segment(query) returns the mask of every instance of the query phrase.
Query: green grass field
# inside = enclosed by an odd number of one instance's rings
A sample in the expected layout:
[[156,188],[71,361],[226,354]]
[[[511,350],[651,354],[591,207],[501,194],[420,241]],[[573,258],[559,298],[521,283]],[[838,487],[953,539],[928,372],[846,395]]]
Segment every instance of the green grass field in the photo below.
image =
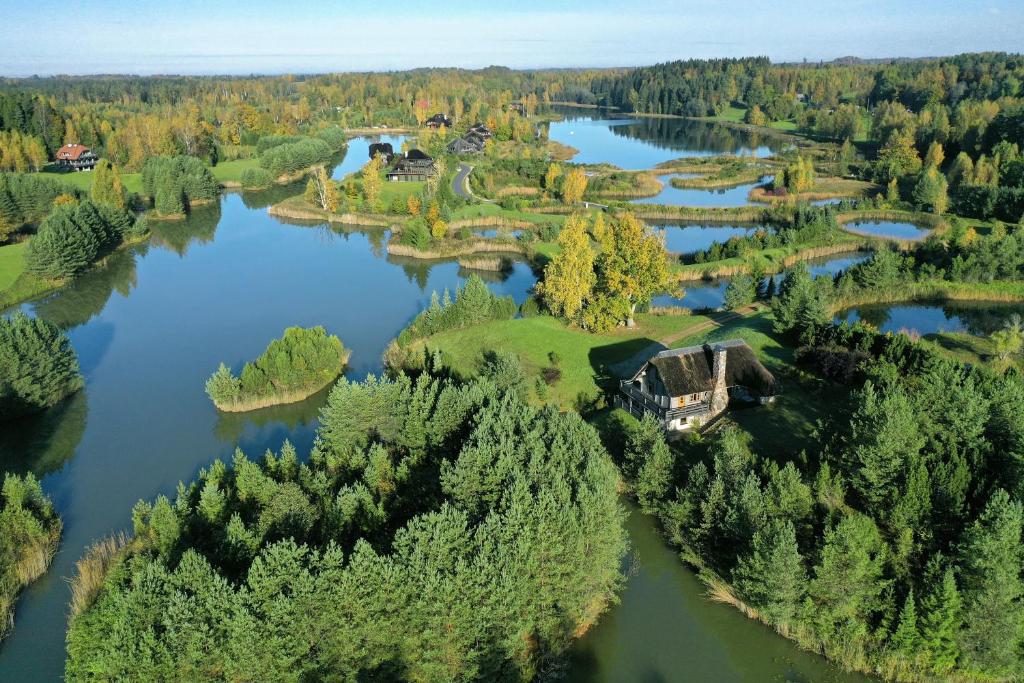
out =
[[221,183],[241,184],[241,179],[242,175],[246,170],[259,167],[259,162],[257,158],[248,158],[221,162],[211,168],[212,173],[216,180]]
[[644,316],[638,317],[638,326],[632,330],[621,329],[605,334],[592,334],[570,326],[556,318],[545,316],[491,322],[469,328],[449,331],[434,336],[423,342],[428,348],[442,351],[445,364],[463,377],[474,374],[478,369],[485,352],[493,350],[512,351],[518,356],[530,382],[534,383],[543,368],[551,366],[549,353],[554,352],[560,357],[561,378],[549,388],[547,400],[567,408],[575,406],[578,396],[595,397],[607,382],[609,366],[631,358],[641,351],[652,346],[658,338],[672,331],[678,331],[705,321],[704,316]]
[[[86,192],[90,190],[92,183],[93,175],[90,171],[76,172],[65,172],[41,171],[39,176],[50,178],[64,184]],[[121,173],[122,185],[129,193],[142,194],[141,173]]]
[[0,247],[0,292],[12,286],[25,269],[24,254],[28,244],[28,240],[18,243]]

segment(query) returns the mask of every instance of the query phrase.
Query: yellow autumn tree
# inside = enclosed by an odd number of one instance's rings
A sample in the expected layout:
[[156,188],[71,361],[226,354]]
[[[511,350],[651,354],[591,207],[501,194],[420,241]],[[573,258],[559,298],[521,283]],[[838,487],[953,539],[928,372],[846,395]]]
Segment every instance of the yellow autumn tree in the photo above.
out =
[[549,309],[556,315],[560,315],[570,319],[576,318],[593,291],[596,281],[594,270],[594,256],[587,230],[587,220],[583,215],[575,214],[568,217],[558,239],[560,250],[545,267],[543,281],[537,285],[538,292]]
[[380,197],[383,187],[383,180],[381,176],[383,164],[383,157],[380,155],[376,155],[363,167],[362,174],[362,191],[365,202],[369,211],[374,212],[378,211]]
[[564,178],[562,185],[562,201],[566,204],[574,204],[581,201],[585,192],[587,184],[587,178],[584,171],[580,166],[569,171]]
[[306,187],[305,200],[330,213],[336,212],[340,204],[340,192],[336,183],[332,180],[325,167],[319,165],[312,173]]
[[93,201],[122,209],[126,206],[125,192],[117,168],[105,159],[101,159],[95,166],[93,180],[90,195]]
[[556,188],[556,183],[562,172],[560,166],[555,163],[551,163],[544,177],[544,186],[549,192],[553,193]]
[[408,213],[414,217],[419,216],[421,209],[421,203],[418,197],[411,193],[407,198],[406,202]]
[[598,289],[610,300],[621,302],[622,306],[608,306],[609,310],[621,310],[627,313],[625,320],[619,320],[631,326],[637,305],[650,302],[653,296],[669,289],[670,277],[666,248],[662,234],[652,232],[637,217],[627,213],[613,220],[597,261]]

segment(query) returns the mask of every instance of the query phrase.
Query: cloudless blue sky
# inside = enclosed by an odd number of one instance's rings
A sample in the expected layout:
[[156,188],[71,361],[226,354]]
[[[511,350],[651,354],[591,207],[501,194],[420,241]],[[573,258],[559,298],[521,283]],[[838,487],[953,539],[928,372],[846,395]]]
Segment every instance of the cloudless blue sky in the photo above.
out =
[[630,66],[688,57],[766,55],[776,61],[816,60],[840,57],[932,56],[984,50],[1019,51],[1024,47],[1024,0],[590,0],[446,1],[404,0],[252,0],[228,3],[215,0],[134,0],[0,0],[0,76],[66,73],[266,73],[401,69],[420,66],[480,67],[495,64],[518,67]]

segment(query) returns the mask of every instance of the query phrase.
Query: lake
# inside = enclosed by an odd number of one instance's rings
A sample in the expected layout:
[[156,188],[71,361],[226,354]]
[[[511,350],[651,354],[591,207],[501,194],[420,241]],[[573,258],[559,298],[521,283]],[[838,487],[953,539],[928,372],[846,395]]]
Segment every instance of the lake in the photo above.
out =
[[695,188],[679,188],[672,186],[670,180],[674,177],[686,177],[692,174],[670,174],[660,178],[664,185],[663,190],[654,196],[636,199],[632,203],[680,206],[711,207],[736,207],[752,205],[747,196],[753,188],[764,183],[773,177],[769,175],[763,176],[757,183],[748,183],[726,188],[709,189]]
[[990,302],[957,302],[949,304],[914,303],[910,304],[876,304],[849,309],[836,317],[836,321],[847,321],[851,323],[862,320],[871,324],[883,332],[915,332],[922,335],[940,332],[962,332],[984,336],[1001,328],[1004,321],[1015,313],[1024,315],[1024,304],[997,304]]
[[[0,647],[0,681],[59,681],[63,673],[68,578],[88,545],[118,529],[130,529],[130,511],[136,501],[174,492],[177,482],[191,479],[215,458],[230,459],[236,445],[254,457],[290,438],[301,454],[309,451],[325,392],[297,404],[250,413],[219,415],[204,392],[204,382],[222,360],[236,370],[291,325],[323,325],[353,351],[348,376],[356,380],[381,369],[381,356],[387,344],[430,301],[431,291],[453,290],[466,279],[457,264],[391,259],[384,252],[386,234],[378,229],[345,231],[285,224],[259,208],[248,208],[244,195],[233,193],[181,223],[153,223],[152,241],[114,256],[106,266],[90,272],[59,293],[21,308],[64,327],[79,356],[86,382],[85,389],[65,404],[0,436],[0,456],[6,468],[39,472],[64,522],[64,539],[48,573],[25,591],[17,606],[15,629]],[[488,277],[491,289],[522,302],[535,281],[529,266],[515,262],[510,273]],[[259,207],[266,201],[255,195],[248,202]]]
[[928,235],[931,229],[907,222],[900,222],[877,220],[879,221],[857,221],[844,224],[843,228],[852,233],[891,239],[906,240],[924,240]]
[[609,163],[623,169],[648,169],[672,159],[730,154],[758,157],[765,157],[789,147],[788,143],[777,137],[760,135],[740,129],[698,120],[681,118],[615,117],[606,110],[565,107],[554,107],[564,118],[549,125],[549,139],[574,147],[579,151],[571,161],[589,164]]

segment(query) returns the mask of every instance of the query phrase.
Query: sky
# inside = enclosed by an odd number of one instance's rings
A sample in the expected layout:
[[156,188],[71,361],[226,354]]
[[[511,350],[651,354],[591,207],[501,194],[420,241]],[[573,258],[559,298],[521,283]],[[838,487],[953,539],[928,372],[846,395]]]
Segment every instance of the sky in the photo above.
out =
[[1024,2],[1018,0],[605,0],[432,1],[418,0],[250,0],[230,3],[217,0],[0,0],[0,76],[115,73],[147,74],[263,74],[393,70],[429,66],[480,67],[498,65],[520,68],[634,66],[685,58],[768,56],[774,61],[827,60],[850,55],[866,58],[935,56],[986,50],[1017,52],[1024,50]]

